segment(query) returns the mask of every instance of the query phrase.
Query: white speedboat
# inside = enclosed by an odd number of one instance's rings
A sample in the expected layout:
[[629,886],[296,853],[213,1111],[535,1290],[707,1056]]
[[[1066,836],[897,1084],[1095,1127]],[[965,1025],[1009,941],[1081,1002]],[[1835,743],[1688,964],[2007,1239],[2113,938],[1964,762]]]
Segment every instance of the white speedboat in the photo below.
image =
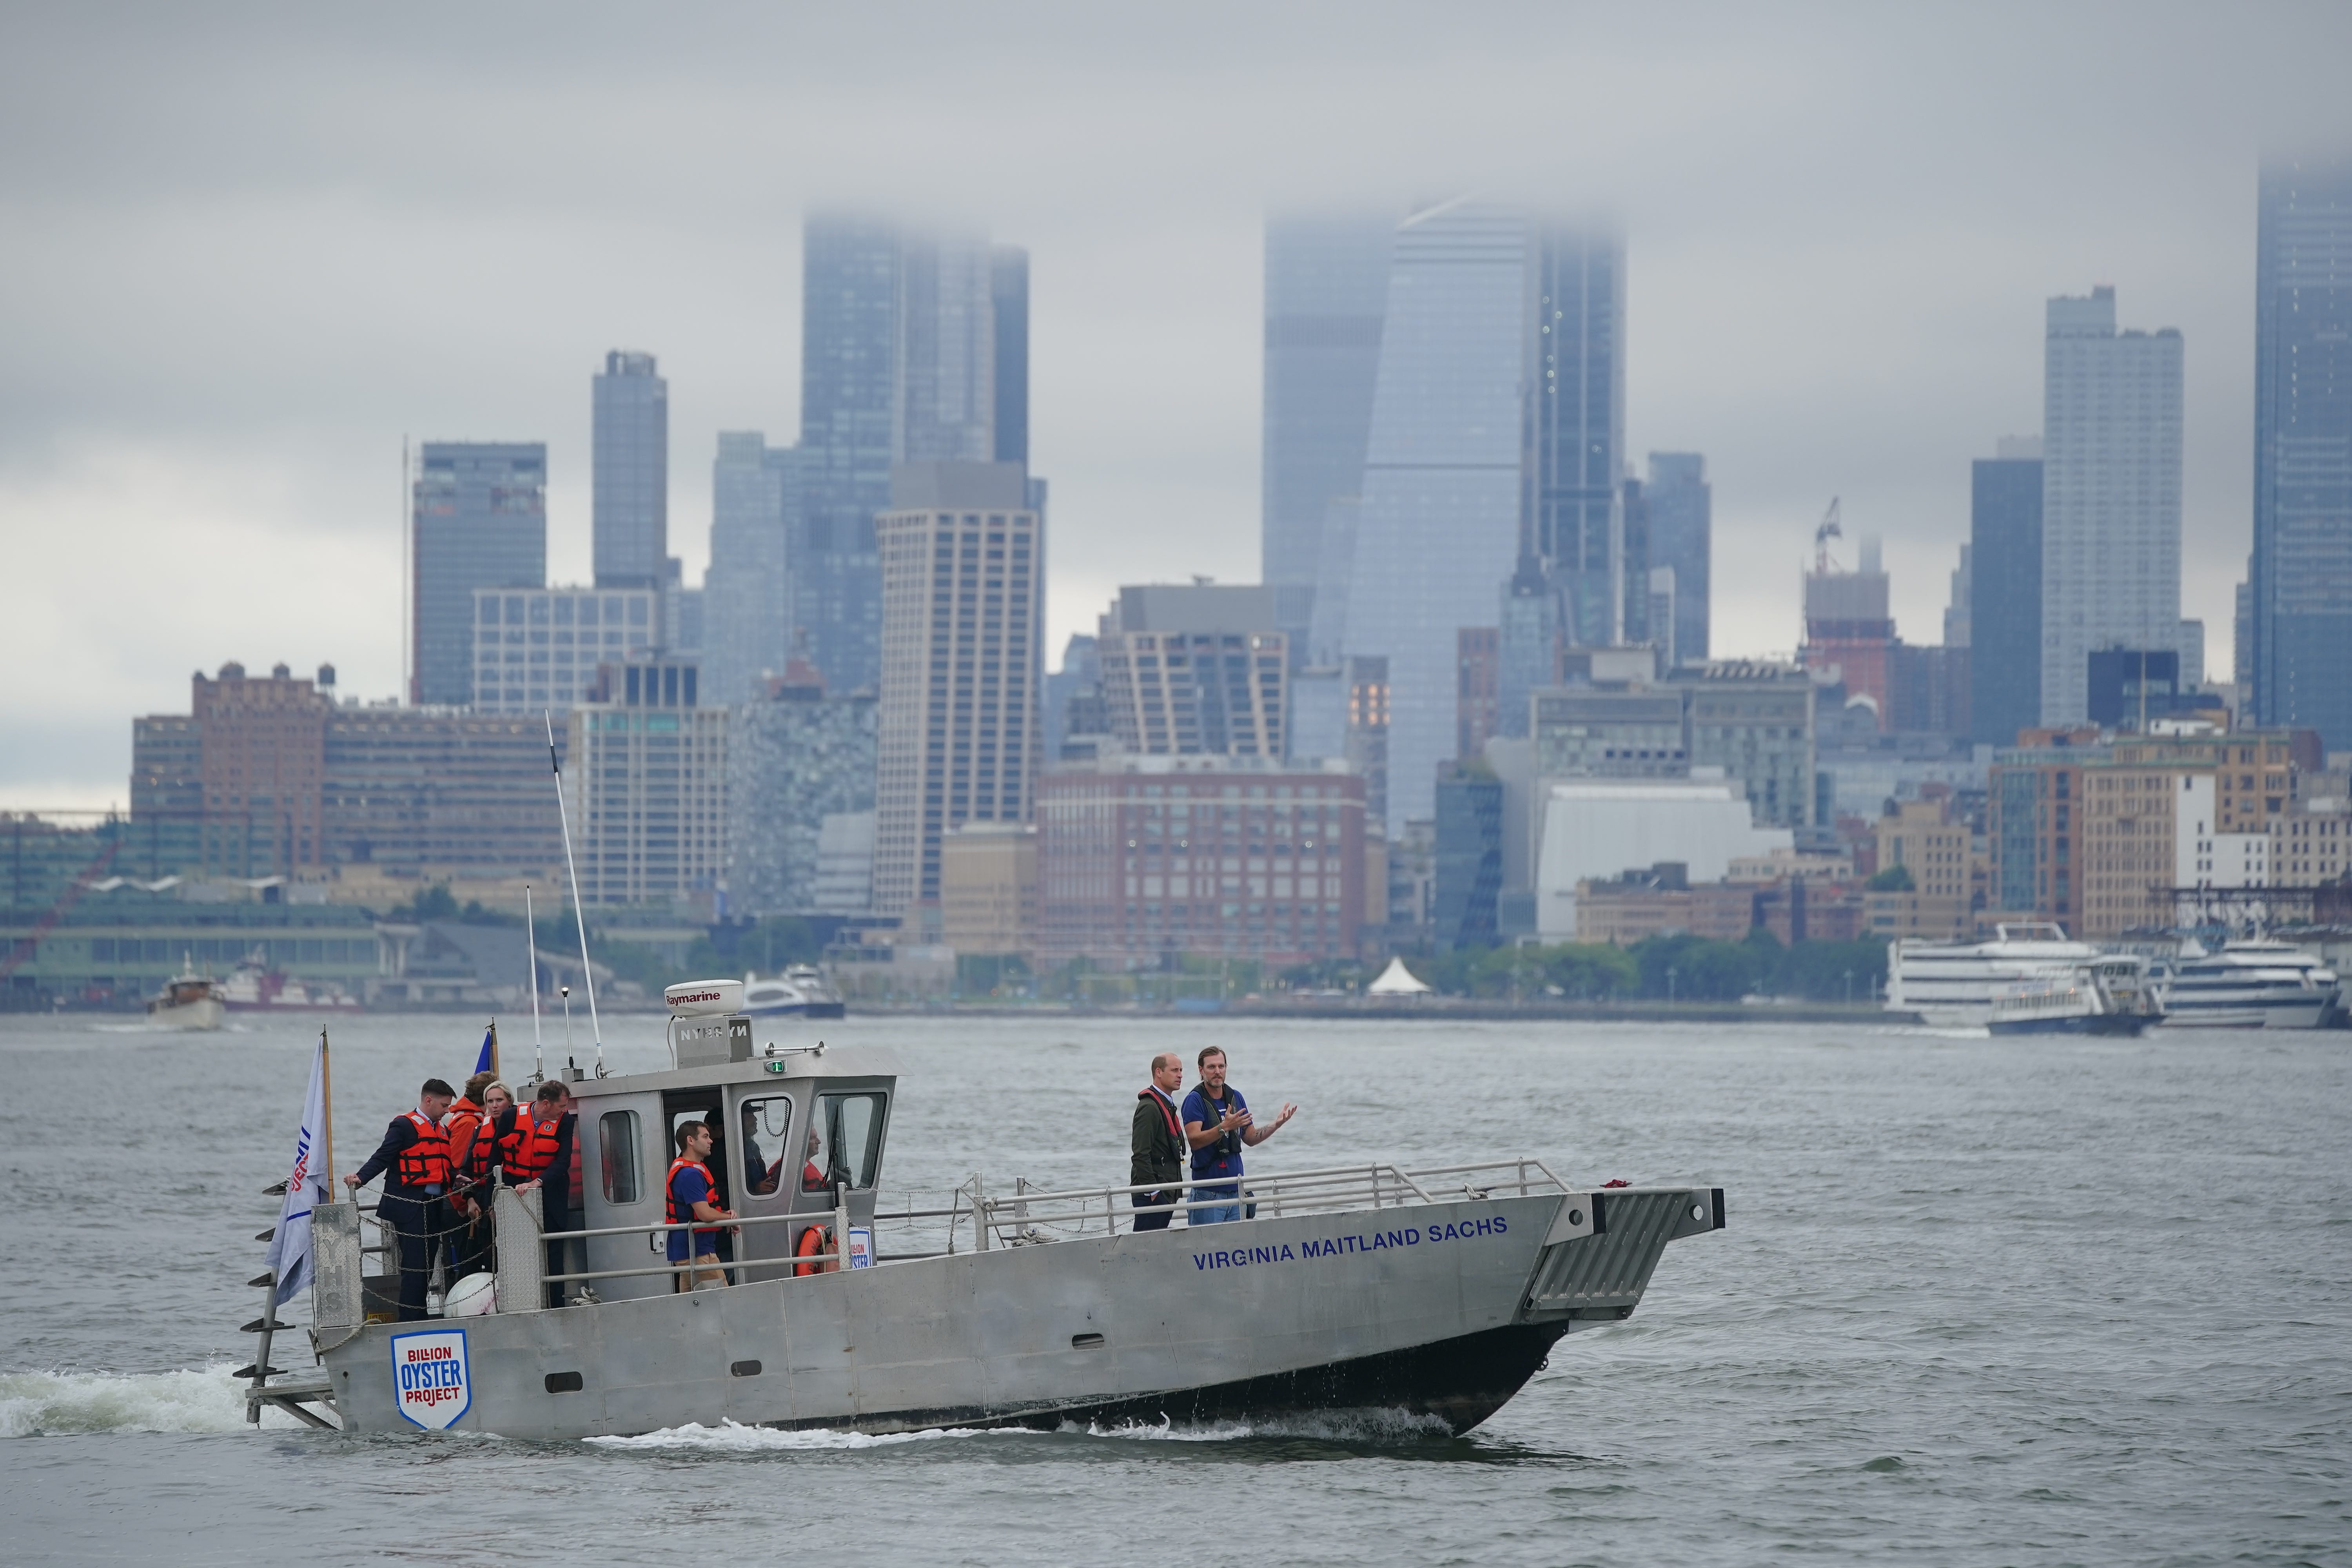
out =
[[1997,1029],[2000,1032],[2137,1032],[2157,1011],[2146,983],[2144,961],[2131,954],[2111,953],[2067,937],[2061,927],[2049,923],[2000,924],[1992,942],[1958,943],[1898,941],[1890,952],[1886,1010],[1916,1013],[1929,1026]]
[[794,964],[777,976],[762,978],[751,973],[745,977],[742,1012],[751,1016],[798,1016],[814,1018],[836,1018],[845,1016],[845,1004],[814,966]]
[[226,1013],[216,981],[185,970],[166,983],[162,991],[145,1004],[150,1025],[156,1027],[205,1031],[222,1029]]
[[2266,941],[2229,942],[2219,952],[2183,952],[2161,996],[2167,1024],[2210,1027],[2313,1028],[2320,1026],[2337,1000],[2339,977],[2314,956],[2288,943]]

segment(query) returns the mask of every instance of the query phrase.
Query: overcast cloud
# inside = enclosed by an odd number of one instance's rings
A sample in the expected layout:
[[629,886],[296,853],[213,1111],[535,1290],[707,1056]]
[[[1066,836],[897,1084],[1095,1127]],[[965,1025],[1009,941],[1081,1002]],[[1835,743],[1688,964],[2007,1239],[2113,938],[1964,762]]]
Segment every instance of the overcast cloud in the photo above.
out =
[[1055,649],[1125,582],[1257,574],[1261,218],[1270,204],[1381,203],[1469,187],[1623,217],[1629,250],[1628,450],[1702,450],[1715,481],[1718,651],[1787,652],[1797,641],[1798,575],[1821,510],[1842,496],[1847,533],[1883,532],[1903,632],[1932,642],[1967,521],[1969,460],[2040,425],[2042,300],[2114,283],[2124,323],[2186,335],[2185,613],[2204,617],[2214,671],[2227,675],[2231,596],[2249,542],[2254,175],[2263,148],[2352,141],[2352,8],[2336,5],[1729,6],[444,6],[0,7],[0,805],[76,805],[123,800],[132,713],[184,710],[192,668],[334,661],[349,691],[389,695],[399,684],[403,437],[548,441],[552,577],[588,574],[589,377],[612,346],[654,351],[672,385],[672,547],[698,575],[708,549],[709,461],[719,429],[798,430],[799,217],[822,201],[977,219],[1033,253],[1033,467],[1053,481],[1051,618]]

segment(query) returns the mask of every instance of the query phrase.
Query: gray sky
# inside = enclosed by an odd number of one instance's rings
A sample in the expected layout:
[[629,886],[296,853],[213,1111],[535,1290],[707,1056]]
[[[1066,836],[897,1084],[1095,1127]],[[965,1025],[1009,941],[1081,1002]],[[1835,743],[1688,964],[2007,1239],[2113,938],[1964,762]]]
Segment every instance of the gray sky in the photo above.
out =
[[2215,673],[2227,675],[2231,594],[2249,542],[2255,169],[2263,147],[2352,141],[2352,7],[2335,5],[1573,6],[440,6],[364,8],[27,6],[0,8],[0,805],[89,805],[125,799],[131,714],[184,710],[194,667],[338,664],[347,691],[389,695],[399,684],[402,437],[547,440],[552,577],[588,574],[589,377],[611,346],[654,351],[672,385],[672,547],[698,574],[708,548],[709,458],[719,429],[797,430],[800,213],[818,201],[977,218],[1033,253],[1033,466],[1054,482],[1051,614],[1055,651],[1125,582],[1257,572],[1261,216],[1270,204],[1378,202],[1466,188],[1622,215],[1629,247],[1629,451],[1703,450],[1715,481],[1718,651],[1789,651],[1811,525],[1835,493],[1849,532],[1883,531],[1902,632],[1932,643],[1967,521],[1969,460],[2040,426],[2042,300],[2112,282],[2126,326],[2178,326],[2187,338],[2185,613],[2204,617]]

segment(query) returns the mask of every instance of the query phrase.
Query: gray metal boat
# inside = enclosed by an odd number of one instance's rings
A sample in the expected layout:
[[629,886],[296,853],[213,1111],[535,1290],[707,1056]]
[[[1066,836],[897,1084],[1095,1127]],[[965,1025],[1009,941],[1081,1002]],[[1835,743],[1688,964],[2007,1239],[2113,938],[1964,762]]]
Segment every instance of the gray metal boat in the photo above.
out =
[[[1696,1185],[1594,1190],[1569,1185],[1532,1157],[1418,1171],[1376,1163],[1248,1177],[1254,1218],[1135,1234],[1128,1188],[990,1191],[974,1176],[943,1206],[877,1210],[899,1064],[885,1048],[753,1052],[748,1017],[673,1018],[673,1069],[597,1079],[566,1071],[577,1100],[582,1228],[541,1238],[534,1194],[499,1190],[495,1310],[404,1323],[382,1321],[386,1291],[362,1267],[362,1208],[349,1200],[313,1209],[313,1369],[269,1369],[269,1312],[247,1402],[356,1431],[453,1430],[570,1439],[725,1422],[879,1433],[936,1427],[1218,1420],[1349,1409],[1402,1411],[1465,1432],[1513,1397],[1565,1334],[1632,1315],[1668,1241],[1723,1227],[1722,1189]],[[740,1216],[727,1287],[674,1291],[663,1193],[672,1127],[703,1120],[734,1135],[711,1162]],[[543,1273],[548,1248],[517,1237],[559,1242],[560,1270]]]

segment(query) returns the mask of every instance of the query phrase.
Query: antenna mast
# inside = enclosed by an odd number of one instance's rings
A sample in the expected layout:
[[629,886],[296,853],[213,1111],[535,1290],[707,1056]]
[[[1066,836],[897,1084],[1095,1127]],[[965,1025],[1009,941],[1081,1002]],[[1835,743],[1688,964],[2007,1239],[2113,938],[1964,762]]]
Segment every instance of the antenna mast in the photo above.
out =
[[563,795],[560,765],[551,728],[551,712],[543,710],[551,758],[551,769],[555,780],[570,886],[579,941],[583,974],[592,1016],[592,1031],[595,1043],[595,1074],[600,1078],[604,1077],[604,1054],[584,926],[584,916],[578,890],[576,869],[568,824],[568,810]]

